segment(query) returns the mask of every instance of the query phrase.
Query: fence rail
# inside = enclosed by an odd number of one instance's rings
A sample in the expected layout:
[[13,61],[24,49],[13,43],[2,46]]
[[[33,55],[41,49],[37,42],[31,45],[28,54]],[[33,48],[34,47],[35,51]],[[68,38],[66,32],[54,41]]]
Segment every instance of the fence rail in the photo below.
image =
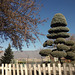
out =
[[6,65],[2,64],[2,66],[0,67],[1,73],[1,75],[75,75],[75,63],[74,65],[70,64],[66,65],[65,62],[62,66],[60,63],[58,65],[54,64],[53,65],[49,64],[45,65],[46,64],[32,64],[34,65],[28,64],[4,64]]

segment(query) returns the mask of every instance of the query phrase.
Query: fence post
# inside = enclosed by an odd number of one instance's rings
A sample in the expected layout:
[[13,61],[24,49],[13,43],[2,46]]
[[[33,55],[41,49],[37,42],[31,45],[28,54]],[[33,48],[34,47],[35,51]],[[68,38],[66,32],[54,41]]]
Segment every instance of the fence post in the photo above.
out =
[[46,68],[44,63],[43,65],[43,71],[44,75],[46,75]]
[[59,75],[62,75],[61,66],[61,65],[62,64],[58,63]]
[[2,64],[2,75],[4,75],[4,64]]

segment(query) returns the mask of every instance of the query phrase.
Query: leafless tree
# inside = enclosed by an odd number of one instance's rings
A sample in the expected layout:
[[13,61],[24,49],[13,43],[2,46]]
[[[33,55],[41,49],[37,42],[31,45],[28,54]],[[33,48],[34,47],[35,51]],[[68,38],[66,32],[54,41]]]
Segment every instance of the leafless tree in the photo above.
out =
[[34,44],[34,43],[37,37],[39,41],[39,39],[38,35],[44,35],[40,33],[38,29],[38,25],[44,23],[42,22],[46,22],[46,21],[45,19],[41,20],[40,18],[39,11],[41,6],[38,5],[40,4],[37,4],[35,0],[0,0],[0,39],[1,39],[0,41],[2,42],[9,39],[12,41],[12,46],[16,48],[22,49],[23,41],[25,41],[26,45],[27,45],[27,47],[30,42]]

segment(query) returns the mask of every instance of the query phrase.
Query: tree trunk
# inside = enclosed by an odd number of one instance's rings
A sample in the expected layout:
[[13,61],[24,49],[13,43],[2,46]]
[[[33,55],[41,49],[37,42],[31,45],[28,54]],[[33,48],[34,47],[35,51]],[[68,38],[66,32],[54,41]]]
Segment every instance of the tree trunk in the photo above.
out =
[[61,62],[61,58],[57,58],[59,59],[59,63],[64,64]]

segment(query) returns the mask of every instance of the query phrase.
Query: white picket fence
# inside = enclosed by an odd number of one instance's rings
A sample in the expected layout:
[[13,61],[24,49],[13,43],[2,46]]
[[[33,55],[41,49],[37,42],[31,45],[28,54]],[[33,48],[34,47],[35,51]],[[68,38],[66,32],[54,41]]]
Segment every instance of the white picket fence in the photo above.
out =
[[68,64],[68,66],[64,63],[62,66],[60,63],[56,66],[54,63],[53,65],[49,64],[45,65],[46,64],[32,64],[34,65],[28,64],[4,64],[6,65],[2,64],[2,67],[1,65],[0,69],[2,72],[2,74],[0,75],[75,75],[75,63],[74,65],[70,64]]

